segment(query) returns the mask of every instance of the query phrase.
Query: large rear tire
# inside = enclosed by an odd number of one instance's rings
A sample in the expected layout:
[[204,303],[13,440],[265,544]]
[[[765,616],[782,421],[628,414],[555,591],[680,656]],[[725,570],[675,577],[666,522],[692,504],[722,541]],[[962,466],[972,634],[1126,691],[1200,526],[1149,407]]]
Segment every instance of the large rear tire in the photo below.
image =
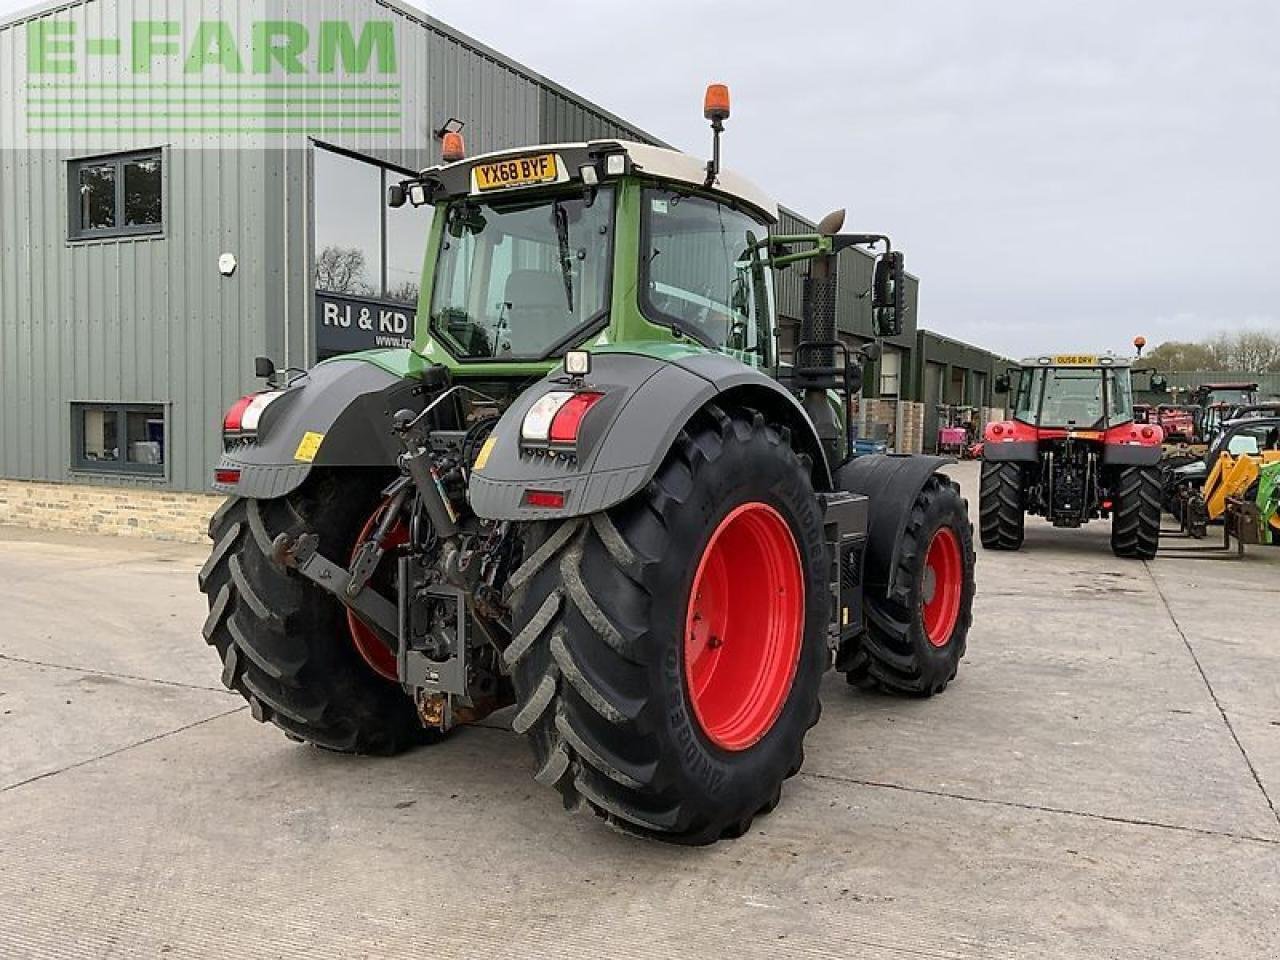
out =
[[983,461],[979,493],[980,533],[981,543],[986,550],[1019,550],[1024,540],[1025,509],[1021,467],[1016,463]]
[[1130,467],[1121,471],[1116,485],[1110,545],[1116,557],[1150,560],[1156,556],[1159,544],[1162,509],[1162,488],[1159,468]]
[[526,559],[512,577],[516,635],[505,654],[520,705],[512,726],[531,740],[539,782],[558,789],[570,809],[585,804],[619,828],[671,842],[701,845],[745,833],[755,815],[774,808],[784,780],[802,766],[804,734],[819,718],[819,682],[831,659],[825,635],[829,611],[828,558],[809,468],[790,447],[786,433],[757,414],[710,407],[683,431],[647,489],[611,511],[536,528],[526,543]]
[[846,677],[851,685],[913,696],[931,696],[942,692],[956,675],[960,661],[965,654],[975,588],[973,534],[966,503],[954,481],[940,474],[933,474],[915,499],[900,547],[893,587],[886,595],[883,585],[868,585],[864,601],[867,615],[867,632],[847,662]]
[[397,753],[431,738],[419,721],[414,705],[398,685],[376,674],[356,650],[344,607],[322,590],[270,560],[272,541],[279,533],[304,529],[319,534],[321,550],[332,559],[346,560],[369,515],[377,509],[383,477],[354,472],[350,475],[322,474],[288,497],[271,500],[229,499],[211,520],[209,531],[215,545],[199,576],[200,589],[208,596],[210,611],[202,632],[223,661],[222,683],[246,698],[257,721],[273,723],[291,737],[341,752],[386,755]]

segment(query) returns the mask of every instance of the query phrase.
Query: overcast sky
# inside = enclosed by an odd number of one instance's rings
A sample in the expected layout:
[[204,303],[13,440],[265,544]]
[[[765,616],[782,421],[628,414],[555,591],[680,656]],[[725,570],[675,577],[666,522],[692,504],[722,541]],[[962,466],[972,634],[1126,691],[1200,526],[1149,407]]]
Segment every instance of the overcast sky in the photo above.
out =
[[[1152,343],[1249,326],[1280,329],[1280,3],[1275,0],[1090,0],[1081,4],[1032,0],[931,0],[808,2],[653,0],[625,8],[590,0],[547,0],[539,4],[461,0],[424,0],[416,5],[683,149],[705,154],[710,140],[700,111],[702,88],[713,79],[731,84],[735,106],[725,142],[725,163],[750,176],[785,204],[813,218],[846,205],[849,229],[889,232],[922,282],[921,326],[1017,355],[1057,348],[1125,350],[1139,332]],[[0,0],[0,13],[31,4]]]
[[422,8],[683,149],[705,153],[709,140],[700,110],[702,89],[712,79],[731,84],[735,108],[725,140],[726,162],[810,218],[847,205],[849,228],[889,232],[922,282],[920,324],[939,332],[1019,355],[1066,347],[1124,351],[1139,332],[1153,343],[1250,325],[1280,329],[1280,4],[1274,0],[1138,0],[1074,3],[1027,0],[902,0],[898,3],[647,0],[619,23],[598,0],[521,5],[440,0]]

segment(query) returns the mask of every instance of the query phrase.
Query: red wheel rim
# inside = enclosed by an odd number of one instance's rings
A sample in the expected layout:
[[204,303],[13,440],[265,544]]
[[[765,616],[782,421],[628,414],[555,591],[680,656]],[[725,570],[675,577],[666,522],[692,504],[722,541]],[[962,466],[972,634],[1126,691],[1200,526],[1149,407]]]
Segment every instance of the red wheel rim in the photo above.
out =
[[937,648],[948,645],[958,620],[964,583],[964,573],[959,539],[950,527],[941,527],[935,533],[927,550],[922,591],[922,614],[925,633],[930,643]]
[[694,715],[707,739],[727,751],[742,751],[768,734],[785,705],[797,669],[804,628],[804,580],[799,551],[789,526],[776,509],[763,503],[753,502],[736,507],[716,527],[700,559],[688,598],[684,647],[684,674]]
[[[362,620],[348,607],[346,614],[351,639],[362,658],[377,674],[391,681],[398,681],[397,656],[379,636],[378,632]],[[356,539],[350,559],[353,564],[360,545],[373,534],[381,520],[386,507],[385,503],[378,507],[365,523]],[[409,543],[409,530],[401,518],[393,526],[383,541],[383,548],[389,551]],[[382,574],[388,569],[389,559],[385,556],[369,581],[372,585],[378,583]]]

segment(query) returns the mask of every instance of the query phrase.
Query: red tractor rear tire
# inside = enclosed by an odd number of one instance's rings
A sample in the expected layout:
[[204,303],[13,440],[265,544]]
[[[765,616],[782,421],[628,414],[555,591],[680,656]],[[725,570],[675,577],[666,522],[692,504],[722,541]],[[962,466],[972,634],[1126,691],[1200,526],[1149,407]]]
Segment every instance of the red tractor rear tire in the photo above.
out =
[[1020,550],[1024,540],[1025,516],[1025,498],[1021,468],[1017,463],[983,461],[979,494],[979,522],[981,543],[986,550]]
[[504,653],[520,704],[512,726],[531,740],[539,782],[557,789],[570,809],[586,806],[621,829],[670,842],[699,845],[739,836],[777,803],[783,781],[800,769],[805,733],[819,719],[819,683],[831,660],[826,635],[830,601],[822,516],[806,464],[789,446],[785,431],[748,411],[725,412],[712,405],[682,432],[655,477],[641,494],[606,512],[531,529],[523,563],[512,576],[515,637]]
[[1114,556],[1147,560],[1155,558],[1159,546],[1163,492],[1159,467],[1131,467],[1120,472],[1114,491],[1114,508],[1112,520],[1111,543]]
[[966,649],[975,587],[973,533],[965,502],[956,483],[936,473],[925,484],[913,504],[901,544],[893,587],[887,597],[871,586],[866,595],[867,632],[849,662],[846,678],[851,685],[913,696],[930,696],[941,693],[955,676]]

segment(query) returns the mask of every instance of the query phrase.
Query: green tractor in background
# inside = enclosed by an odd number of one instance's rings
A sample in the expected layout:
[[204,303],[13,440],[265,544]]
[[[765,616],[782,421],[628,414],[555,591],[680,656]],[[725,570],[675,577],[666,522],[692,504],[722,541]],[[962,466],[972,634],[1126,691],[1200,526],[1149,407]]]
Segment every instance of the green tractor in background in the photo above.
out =
[[[974,591],[972,531],[964,500],[936,457],[849,456],[848,402],[862,373],[835,331],[835,253],[849,246],[881,246],[871,293],[880,334],[901,329],[904,263],[882,235],[840,235],[841,213],[807,236],[773,236],[775,202],[718,164],[728,91],[713,85],[705,108],[716,135],[713,161],[619,140],[536,147],[466,159],[457,134],[444,136],[444,162],[391,189],[389,203],[433,206],[414,348],[346,355],[280,381],[268,360],[257,366],[272,388],[243,398],[227,413],[215,488],[230,497],[210,523],[213,551],[199,578],[210,605],[204,635],[223,661],[223,681],[292,738],[347,753],[393,754],[514,704],[513,728],[532,743],[538,781],[630,832],[693,845],[739,835],[779,801],[783,780],[801,769],[805,732],[819,719],[819,680],[833,664],[854,685],[928,697],[947,687],[965,650]],[[793,367],[778,360],[771,268],[808,262],[804,314]]]

